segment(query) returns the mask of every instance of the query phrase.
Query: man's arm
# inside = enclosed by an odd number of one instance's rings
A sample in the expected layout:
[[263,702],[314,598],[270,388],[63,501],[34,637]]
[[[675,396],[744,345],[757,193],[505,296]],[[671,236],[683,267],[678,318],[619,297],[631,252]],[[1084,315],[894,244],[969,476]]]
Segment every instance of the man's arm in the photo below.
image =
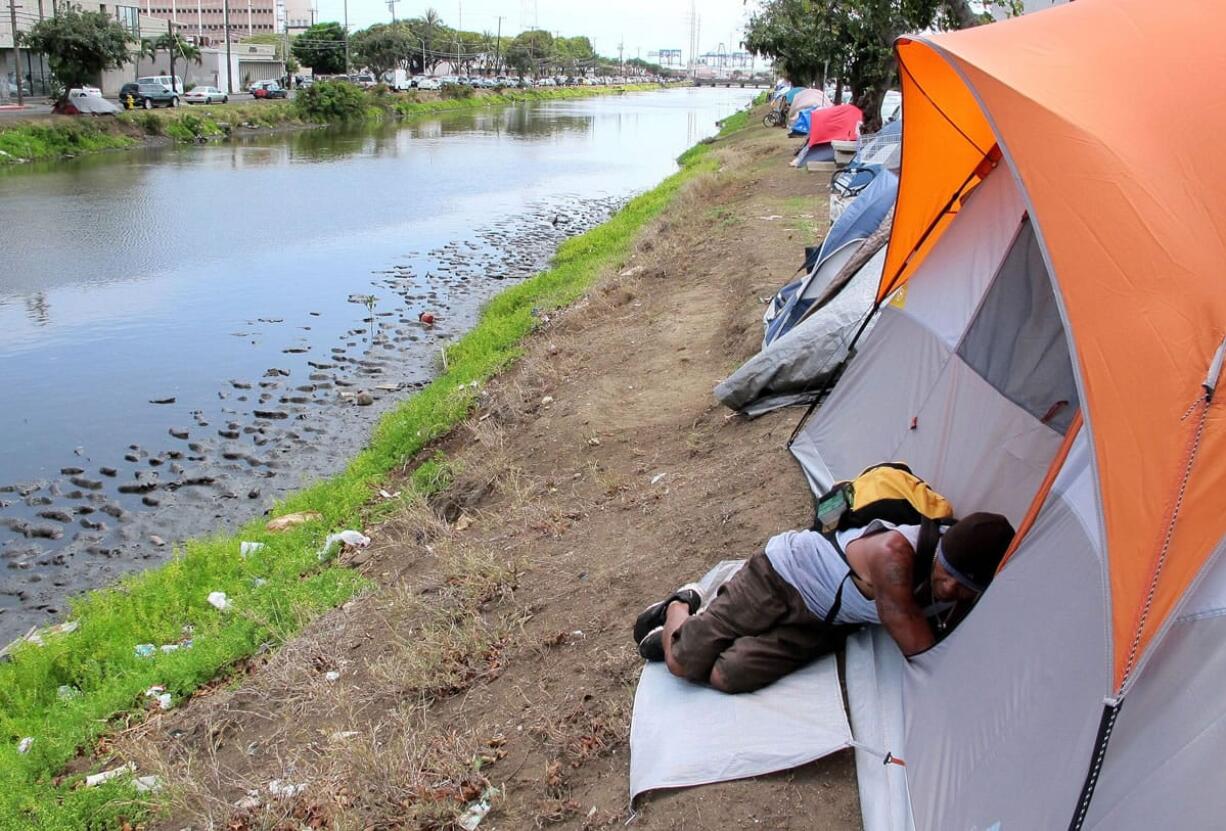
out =
[[935,639],[912,592],[912,553],[909,543],[899,534],[892,533],[880,552],[870,563],[869,576],[873,587],[878,614],[882,624],[906,656],[912,656],[929,648],[935,643]]

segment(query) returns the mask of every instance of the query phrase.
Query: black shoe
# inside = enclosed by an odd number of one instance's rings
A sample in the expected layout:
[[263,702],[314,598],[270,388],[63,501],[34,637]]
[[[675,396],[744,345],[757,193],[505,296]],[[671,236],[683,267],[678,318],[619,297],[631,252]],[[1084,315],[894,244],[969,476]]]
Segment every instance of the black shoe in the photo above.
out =
[[633,629],[633,639],[636,644],[640,644],[652,630],[664,626],[668,606],[676,600],[688,604],[690,614],[696,613],[701,606],[703,600],[699,587],[695,584],[687,584],[664,600],[649,606],[640,613],[635,622]]
[[663,636],[664,630],[663,626],[659,626],[649,632],[638,644],[638,650],[641,657],[648,661],[660,662],[665,660]]

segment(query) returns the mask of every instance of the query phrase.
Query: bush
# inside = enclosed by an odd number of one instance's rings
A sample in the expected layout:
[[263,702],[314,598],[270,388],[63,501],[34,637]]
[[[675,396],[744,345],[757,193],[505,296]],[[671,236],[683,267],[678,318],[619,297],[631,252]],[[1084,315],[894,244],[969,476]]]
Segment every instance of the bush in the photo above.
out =
[[363,120],[367,118],[368,99],[364,92],[358,87],[346,81],[320,81],[305,89],[300,90],[294,100],[294,105],[300,117],[305,120],[323,123],[332,123]]
[[474,88],[466,85],[446,85],[440,91],[440,96],[444,99],[467,99],[472,97],[476,94]]

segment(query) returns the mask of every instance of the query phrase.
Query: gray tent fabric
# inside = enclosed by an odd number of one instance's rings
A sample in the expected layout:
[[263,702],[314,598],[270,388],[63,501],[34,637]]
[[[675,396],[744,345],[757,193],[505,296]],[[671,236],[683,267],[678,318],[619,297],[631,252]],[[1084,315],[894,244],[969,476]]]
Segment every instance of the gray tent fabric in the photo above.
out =
[[750,416],[760,415],[773,409],[810,400],[845,356],[848,344],[872,307],[885,258],[886,249],[882,246],[829,303],[750,359],[716,387],[715,395],[726,406]]
[[[676,678],[660,663],[645,664],[636,693],[631,727],[630,800],[645,792],[665,788],[687,787],[766,774],[803,765],[852,745],[852,736],[843,702],[835,656],[831,654],[754,693],[731,695]],[[708,597],[744,563],[740,560],[719,562],[701,581]]]
[[68,102],[82,114],[114,114],[120,111],[115,104],[97,94],[92,94],[81,89],[73,89],[69,91]]

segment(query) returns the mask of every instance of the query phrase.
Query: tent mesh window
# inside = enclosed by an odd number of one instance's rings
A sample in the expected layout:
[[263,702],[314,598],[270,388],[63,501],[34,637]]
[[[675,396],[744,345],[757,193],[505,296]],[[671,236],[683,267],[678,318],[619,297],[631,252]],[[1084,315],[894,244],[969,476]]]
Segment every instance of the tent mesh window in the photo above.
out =
[[959,357],[1007,398],[1061,434],[1065,433],[1079,405],[1067,339],[1047,269],[1031,222],[1025,218],[958,350]]

